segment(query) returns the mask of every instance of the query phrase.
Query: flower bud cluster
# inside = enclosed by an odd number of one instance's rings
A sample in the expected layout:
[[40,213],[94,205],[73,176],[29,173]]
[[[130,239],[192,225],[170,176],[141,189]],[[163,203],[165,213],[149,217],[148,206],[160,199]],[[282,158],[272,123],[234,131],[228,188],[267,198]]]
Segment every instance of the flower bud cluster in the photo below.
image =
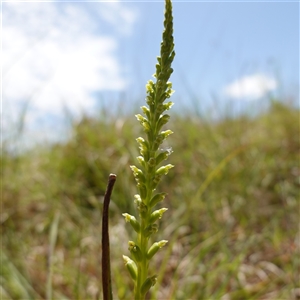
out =
[[170,98],[173,92],[171,83],[169,79],[173,71],[171,65],[175,55],[174,48],[173,28],[172,5],[171,0],[165,0],[165,14],[163,38],[161,45],[160,57],[157,58],[156,71],[154,75],[156,82],[149,80],[146,86],[146,102],[148,106],[141,106],[142,114],[137,114],[136,117],[146,134],[146,138],[140,137],[136,139],[139,145],[140,155],[137,157],[138,167],[134,165],[130,166],[137,184],[138,194],[134,196],[137,209],[139,215],[139,219],[126,213],[123,214],[126,222],[130,224],[138,236],[136,241],[129,241],[129,250],[133,259],[123,256],[126,267],[135,283],[135,299],[144,298],[149,289],[156,283],[156,276],[147,276],[149,261],[167,242],[166,240],[155,242],[149,248],[148,243],[150,239],[158,230],[158,226],[156,223],[168,209],[166,208],[155,209],[155,206],[165,198],[166,193],[157,193],[156,189],[163,176],[168,174],[169,170],[174,167],[171,163],[161,166],[161,163],[166,160],[172,152],[171,148],[167,150],[160,149],[161,146],[172,132],[170,129],[162,130],[164,126],[168,123],[170,116],[164,112],[168,110],[174,105],[172,101],[164,103],[166,99]]

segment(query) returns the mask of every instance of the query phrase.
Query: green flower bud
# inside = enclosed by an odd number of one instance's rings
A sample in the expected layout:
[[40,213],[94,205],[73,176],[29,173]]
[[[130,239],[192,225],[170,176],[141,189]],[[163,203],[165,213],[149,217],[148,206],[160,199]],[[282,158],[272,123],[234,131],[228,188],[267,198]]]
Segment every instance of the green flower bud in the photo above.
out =
[[152,157],[152,158],[149,159],[147,163],[150,169],[151,168],[152,168],[156,166],[156,159]]
[[159,249],[166,245],[168,241],[167,240],[163,240],[159,242],[155,242],[149,249],[147,253],[147,259],[149,259],[149,260],[157,253]]
[[174,165],[170,164],[168,164],[168,165],[160,167],[160,168],[156,170],[156,174],[159,175],[167,175],[167,173],[168,173],[170,169],[174,167]]
[[153,207],[158,203],[163,200],[164,200],[164,199],[167,194],[168,193],[159,193],[155,195],[154,195],[150,201],[150,207]]
[[140,153],[145,159],[148,155],[148,153],[149,145],[147,141],[146,141],[141,137],[137,138],[136,140],[139,144],[140,145],[139,150],[140,148]]
[[170,98],[169,94],[167,91],[163,93],[159,96],[159,101],[162,102],[166,100],[164,99]]
[[164,140],[171,134],[174,133],[170,130],[165,130],[167,131],[163,131],[158,134],[154,142],[154,143],[153,147],[155,151],[158,149],[159,145],[161,145]]
[[134,195],[135,200],[134,201],[137,205],[138,207],[142,201],[141,198],[142,197],[138,194],[135,194],[137,195]]
[[150,118],[150,111],[148,107],[144,106],[141,107],[141,108],[143,112],[146,116],[149,120]]
[[145,133],[146,132],[149,132],[151,129],[148,119],[139,114],[137,114],[136,117],[137,119],[141,124],[144,128]]
[[161,153],[156,157],[156,164],[159,165],[162,161],[167,159],[169,155],[169,152],[167,151],[165,151]]
[[155,111],[156,115],[160,116],[164,111],[165,109],[164,110],[164,105],[161,103],[160,103],[156,105],[156,110]]
[[147,193],[147,189],[145,185],[140,183],[137,185],[141,198],[144,199],[146,199]]
[[155,171],[156,167],[156,162],[155,158],[151,158],[148,162],[148,167],[147,169],[148,173],[153,173]]
[[174,71],[173,68],[169,68],[167,71],[167,77],[169,78],[173,72]]
[[156,164],[159,165],[162,161],[167,159],[169,155],[173,152],[171,147],[169,148],[165,151],[161,152],[156,158]]
[[166,139],[169,135],[173,134],[173,131],[169,130],[164,130],[166,131],[162,131],[159,135],[159,136],[163,136],[163,139]]
[[130,215],[127,213],[125,213],[121,214],[125,217],[125,221],[130,223],[134,230],[138,233],[140,232],[140,224],[136,219],[134,216]]
[[146,96],[146,103],[151,107],[154,103],[153,98],[154,100],[154,94],[152,93],[151,95],[150,92],[148,96]]
[[157,130],[159,130],[163,127],[162,126],[169,122],[170,116],[166,114],[164,115],[162,115],[160,116],[156,126]]
[[173,83],[169,82],[167,84],[167,92],[170,93],[171,93],[171,95],[175,92],[172,88],[172,84]]
[[162,175],[158,174],[156,174],[153,178],[151,183],[151,187],[153,191],[155,190],[157,186],[161,179]]
[[140,262],[142,259],[142,254],[140,249],[133,241],[129,241],[128,244],[128,249],[136,260],[138,262]]
[[163,105],[164,110],[168,110],[172,107],[174,103],[171,101],[168,102],[164,104]]
[[146,166],[144,159],[144,157],[142,156],[138,156],[137,159],[140,164],[145,168]]
[[143,125],[144,122],[148,122],[148,119],[139,114],[135,115],[138,121]]
[[162,208],[158,210],[155,210],[155,211],[151,213],[149,221],[151,223],[153,223],[159,219],[161,219],[163,214],[169,209],[166,208]]
[[148,145],[146,141],[145,142],[144,138],[140,137],[139,136],[136,140],[140,145],[146,147],[144,148],[148,149]]
[[165,84],[162,80],[158,79],[156,83],[156,90],[158,91],[163,90],[163,87]]
[[137,267],[134,261],[132,260],[127,256],[123,255],[123,259],[126,267],[128,270],[130,274],[132,279],[135,280],[136,280],[137,276]]
[[155,91],[155,85],[153,81],[151,80],[149,80],[146,85],[146,88],[147,92],[152,93]]
[[135,166],[134,165],[130,166],[130,167],[137,182],[141,184],[145,184],[146,180],[142,170],[139,169]]
[[147,226],[145,230],[144,229],[144,234],[147,238],[148,237],[152,234],[157,232],[158,230],[158,225],[156,224],[152,224],[148,226]]
[[149,291],[151,287],[155,285],[157,281],[157,277],[155,274],[154,276],[148,277],[143,284],[141,288],[141,294],[144,295]]
[[148,210],[147,205],[144,204],[141,199],[140,195],[135,195],[134,198],[135,196],[135,201],[134,201],[136,204],[138,209],[141,216],[144,217],[147,215]]
[[148,121],[146,122],[145,122],[142,124],[144,128],[144,130],[146,133],[151,132],[151,127]]
[[135,177],[137,177],[143,175],[143,174],[142,170],[138,169],[136,166],[132,165],[130,167]]
[[146,217],[147,213],[148,210],[147,205],[145,205],[142,201],[138,207],[139,212],[142,217]]
[[[156,78],[157,78],[157,73],[158,75],[161,71],[161,67],[160,64],[156,64],[156,73],[152,75]],[[161,57],[156,58],[159,60],[160,58]]]

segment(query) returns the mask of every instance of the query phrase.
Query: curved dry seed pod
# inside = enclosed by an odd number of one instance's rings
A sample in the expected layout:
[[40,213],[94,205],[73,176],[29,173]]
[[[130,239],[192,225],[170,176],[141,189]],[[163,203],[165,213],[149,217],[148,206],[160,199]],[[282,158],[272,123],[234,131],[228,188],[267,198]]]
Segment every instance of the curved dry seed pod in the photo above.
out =
[[111,279],[110,251],[109,230],[109,207],[110,199],[115,182],[117,176],[114,174],[110,174],[109,177],[107,187],[104,198],[103,206],[102,225],[102,281],[103,299],[107,300],[111,300],[113,299]]

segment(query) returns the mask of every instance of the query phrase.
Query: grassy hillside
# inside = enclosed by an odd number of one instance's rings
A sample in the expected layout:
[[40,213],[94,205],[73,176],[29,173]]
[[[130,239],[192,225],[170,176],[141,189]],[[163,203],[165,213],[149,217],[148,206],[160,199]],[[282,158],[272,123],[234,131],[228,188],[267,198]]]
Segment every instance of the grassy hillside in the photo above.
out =
[[[169,208],[160,225],[161,229],[154,240],[168,239],[169,243],[155,257],[159,272],[160,290],[153,289],[151,297],[155,299],[291,299],[299,285],[299,192],[300,180],[299,151],[299,111],[275,101],[269,111],[256,117],[225,118],[217,122],[207,122],[196,116],[188,117],[173,114],[169,127],[175,132],[168,141],[174,152],[170,157],[170,162],[176,166],[162,182],[160,188],[169,193],[163,205]],[[118,177],[112,199],[110,227],[114,292],[116,299],[131,299],[131,281],[123,264],[122,254],[128,254],[127,242],[132,235],[121,214],[134,211],[133,196],[136,192],[135,183],[129,165],[136,163],[135,158],[138,154],[138,146],[134,139],[142,134],[134,116],[115,119],[101,117],[97,120],[86,118],[73,126],[73,137],[65,143],[45,148],[40,147],[16,156],[10,156],[4,145],[2,156],[2,184],[1,233],[2,237],[0,290],[2,299],[45,299],[51,290],[55,299],[96,299],[101,296],[101,203],[109,173],[115,173]]]

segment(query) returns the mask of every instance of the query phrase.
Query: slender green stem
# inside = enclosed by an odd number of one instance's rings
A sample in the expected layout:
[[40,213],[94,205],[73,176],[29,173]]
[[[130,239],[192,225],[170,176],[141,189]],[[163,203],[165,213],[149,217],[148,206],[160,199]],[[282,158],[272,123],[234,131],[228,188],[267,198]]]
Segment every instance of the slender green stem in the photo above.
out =
[[[141,291],[141,287],[143,283],[146,279],[147,273],[147,262],[145,258],[145,255],[143,255],[145,252],[145,249],[147,249],[147,241],[144,236],[140,234],[139,237],[139,241],[141,252],[142,253],[143,257],[141,262],[138,263],[138,274],[135,292],[135,300],[139,300],[142,299]],[[143,221],[141,224],[142,224],[143,227]]]

